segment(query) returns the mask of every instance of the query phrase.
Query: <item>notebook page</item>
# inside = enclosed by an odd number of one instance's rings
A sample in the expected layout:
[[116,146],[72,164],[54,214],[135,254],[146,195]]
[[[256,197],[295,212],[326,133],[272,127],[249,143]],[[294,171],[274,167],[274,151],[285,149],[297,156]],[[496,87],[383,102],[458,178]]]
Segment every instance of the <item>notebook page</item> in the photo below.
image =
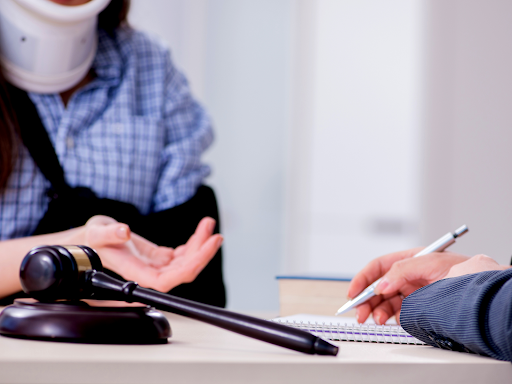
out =
[[426,344],[410,335],[398,325],[394,321],[394,324],[378,325],[374,323],[372,319],[364,324],[358,324],[355,318],[328,316],[323,316],[307,314],[299,314],[290,316],[277,318],[272,320],[288,326],[290,326],[305,330],[319,337],[330,340],[371,342],[386,343],[409,344]]
[[[326,316],[321,315],[307,314],[298,314],[294,315],[289,316],[276,318],[277,319],[288,321],[296,321],[324,323],[333,323],[354,324],[358,324],[358,323],[355,317]],[[389,319],[386,325],[397,325],[396,321],[393,316],[393,319]],[[375,323],[372,317],[369,317],[367,321],[363,324],[375,324]]]

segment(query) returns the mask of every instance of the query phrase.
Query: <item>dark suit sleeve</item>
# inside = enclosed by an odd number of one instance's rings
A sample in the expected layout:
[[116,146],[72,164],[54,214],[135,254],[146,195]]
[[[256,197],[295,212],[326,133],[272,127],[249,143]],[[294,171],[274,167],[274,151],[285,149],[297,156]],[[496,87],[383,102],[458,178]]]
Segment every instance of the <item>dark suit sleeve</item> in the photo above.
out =
[[417,290],[403,301],[400,317],[400,323],[407,332],[419,339],[431,345],[441,348],[480,354],[502,360],[512,361],[512,269],[504,271],[490,271],[441,280]]

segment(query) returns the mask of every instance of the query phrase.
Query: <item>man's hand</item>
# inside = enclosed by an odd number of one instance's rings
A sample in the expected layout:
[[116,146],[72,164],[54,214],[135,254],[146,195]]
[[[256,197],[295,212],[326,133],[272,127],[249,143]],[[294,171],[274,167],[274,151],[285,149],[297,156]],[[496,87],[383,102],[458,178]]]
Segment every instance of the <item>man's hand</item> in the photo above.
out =
[[190,238],[187,243],[174,249],[158,246],[136,234],[131,232],[128,226],[106,216],[93,216],[83,228],[83,234],[84,244],[94,248],[98,253],[105,267],[117,273],[126,279],[135,281],[141,286],[155,289],[162,292],[166,292],[180,284],[192,282],[215,254],[224,240],[220,234],[212,235],[215,225],[215,220],[211,218],[202,219],[195,232]]
[[445,277],[446,278],[454,277],[486,271],[495,270],[503,270],[507,269],[512,268],[511,266],[503,266],[497,263],[495,260],[488,256],[481,254],[475,256],[464,262],[457,264],[453,266]]
[[354,298],[373,282],[382,277],[381,281],[375,290],[376,296],[357,307],[357,320],[362,323],[372,314],[376,324],[383,324],[394,315],[399,323],[399,315],[403,298],[407,296],[419,288],[445,277],[453,266],[468,260],[468,257],[450,252],[444,252],[432,253],[421,257],[411,258],[423,248],[416,248],[408,250],[389,254],[373,260],[356,275],[349,286],[348,294],[349,298]]

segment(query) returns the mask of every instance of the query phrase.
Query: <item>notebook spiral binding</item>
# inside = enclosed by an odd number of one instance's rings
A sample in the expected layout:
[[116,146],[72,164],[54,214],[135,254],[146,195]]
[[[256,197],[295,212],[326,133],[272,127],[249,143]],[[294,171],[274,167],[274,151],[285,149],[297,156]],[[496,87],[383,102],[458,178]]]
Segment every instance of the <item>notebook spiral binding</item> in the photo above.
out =
[[407,344],[416,344],[423,345],[425,343],[417,339],[409,334],[399,326],[367,324],[343,324],[339,323],[335,324],[330,323],[328,324],[324,323],[296,321],[285,321],[276,319],[272,320],[282,324],[307,331],[318,337],[329,340],[365,342],[382,343]]

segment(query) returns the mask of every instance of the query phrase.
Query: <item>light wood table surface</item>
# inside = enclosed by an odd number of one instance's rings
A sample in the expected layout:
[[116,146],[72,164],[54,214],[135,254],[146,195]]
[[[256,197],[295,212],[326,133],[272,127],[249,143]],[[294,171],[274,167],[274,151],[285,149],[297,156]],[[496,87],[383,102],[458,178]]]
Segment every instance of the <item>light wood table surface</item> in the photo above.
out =
[[22,340],[0,336],[0,383],[53,383],[190,383],[246,383],[349,383],[353,384],[448,383],[452,384],[489,383],[512,383],[512,364],[492,359],[468,354],[442,350],[427,346],[366,343],[358,342],[339,342],[340,351],[337,357],[306,355],[242,336],[205,324],[175,315],[168,314],[173,334],[168,345],[92,345]]

